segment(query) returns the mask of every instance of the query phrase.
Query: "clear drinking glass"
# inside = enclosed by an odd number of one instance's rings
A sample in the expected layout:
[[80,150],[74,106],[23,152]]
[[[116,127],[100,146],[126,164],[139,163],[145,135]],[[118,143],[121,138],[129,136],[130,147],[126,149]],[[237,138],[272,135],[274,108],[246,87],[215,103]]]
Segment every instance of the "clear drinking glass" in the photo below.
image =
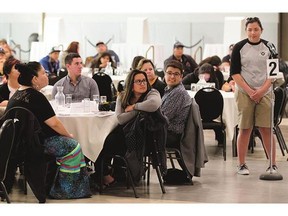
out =
[[95,101],[98,105],[99,103],[99,95],[93,95],[92,98],[93,96],[93,101]]
[[90,98],[84,98],[83,102],[84,106],[84,111],[85,113],[90,112]]
[[99,95],[94,95],[93,94],[92,99],[94,103],[93,104],[92,112],[96,112],[100,110],[98,109],[99,103]]
[[105,96],[101,96],[100,99],[100,103],[102,104],[107,102],[107,97]]
[[69,108],[71,107],[72,99],[72,94],[66,94],[65,103],[66,103],[66,107]]

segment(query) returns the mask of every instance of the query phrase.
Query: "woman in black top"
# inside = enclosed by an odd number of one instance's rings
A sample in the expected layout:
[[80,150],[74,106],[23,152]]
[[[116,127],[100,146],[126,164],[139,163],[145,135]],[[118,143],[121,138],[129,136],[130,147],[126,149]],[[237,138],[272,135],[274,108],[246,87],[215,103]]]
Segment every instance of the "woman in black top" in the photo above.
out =
[[215,88],[218,89],[219,89],[219,82],[215,74],[214,69],[212,65],[208,63],[205,63],[198,68],[194,69],[196,70],[191,74],[189,74],[183,78],[182,82],[186,90],[191,90],[191,83],[197,83],[199,80],[199,75],[203,75],[205,79],[206,82],[215,83]]
[[111,63],[111,66],[113,70],[116,68],[115,64],[109,52],[103,52],[99,57],[92,61],[91,68],[92,68],[92,72],[93,76],[94,74],[96,68],[97,68],[99,72],[100,71],[105,69],[109,62]]
[[91,196],[89,184],[89,179],[83,154],[80,145],[66,129],[56,116],[54,111],[48,100],[46,98],[39,90],[48,84],[48,78],[43,67],[37,62],[30,62],[27,64],[16,64],[15,67],[20,73],[18,80],[20,85],[19,89],[15,93],[10,99],[6,108],[7,112],[11,108],[18,106],[23,107],[31,111],[35,115],[39,122],[43,133],[42,137],[44,148],[44,153],[55,156],[58,164],[60,166],[49,194],[51,198],[63,199],[87,197]]
[[147,75],[149,83],[154,89],[158,90],[161,96],[162,97],[164,93],[164,89],[166,86],[166,84],[160,80],[159,80],[157,75],[155,73],[155,67],[152,61],[148,59],[145,58],[140,60],[137,66],[137,69],[145,72]]

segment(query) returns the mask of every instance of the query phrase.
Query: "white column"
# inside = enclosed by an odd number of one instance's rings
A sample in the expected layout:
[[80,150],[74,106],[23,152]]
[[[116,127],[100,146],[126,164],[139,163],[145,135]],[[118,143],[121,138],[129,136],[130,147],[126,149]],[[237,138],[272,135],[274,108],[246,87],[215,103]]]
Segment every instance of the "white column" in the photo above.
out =
[[131,44],[142,44],[149,43],[149,36],[148,27],[147,18],[143,17],[139,17],[133,18],[129,17],[131,18],[127,18],[127,28],[126,43]]
[[230,44],[233,44],[237,42],[246,38],[245,29],[245,17],[225,17],[224,30],[224,34],[223,43],[227,50],[227,54],[228,52],[228,48]]

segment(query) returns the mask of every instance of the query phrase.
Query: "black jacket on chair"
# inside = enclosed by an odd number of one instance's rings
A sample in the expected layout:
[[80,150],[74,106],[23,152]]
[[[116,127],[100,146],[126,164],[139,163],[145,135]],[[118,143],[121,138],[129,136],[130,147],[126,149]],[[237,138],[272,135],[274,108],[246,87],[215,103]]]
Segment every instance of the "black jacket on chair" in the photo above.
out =
[[15,128],[15,134],[14,145],[8,166],[8,170],[7,175],[5,180],[7,183],[9,188],[11,189],[13,185],[14,178],[17,165],[24,162],[24,174],[33,192],[36,197],[41,203],[46,202],[46,192],[45,188],[46,180],[46,164],[44,152],[44,148],[42,144],[41,135],[41,128],[39,123],[34,114],[27,109],[22,107],[14,107],[5,112],[0,121],[1,125],[6,119],[11,119],[15,118],[19,120],[19,122]]
[[125,157],[128,163],[131,170],[134,181],[139,181],[144,173],[144,169],[143,158],[148,152],[152,151],[152,163],[153,167],[159,165],[162,174],[166,173],[167,169],[166,162],[166,151],[165,153],[167,130],[167,126],[168,122],[165,116],[161,112],[159,108],[158,110],[152,113],[146,112],[139,112],[136,118],[127,123],[123,128],[124,133],[126,142],[127,150]]

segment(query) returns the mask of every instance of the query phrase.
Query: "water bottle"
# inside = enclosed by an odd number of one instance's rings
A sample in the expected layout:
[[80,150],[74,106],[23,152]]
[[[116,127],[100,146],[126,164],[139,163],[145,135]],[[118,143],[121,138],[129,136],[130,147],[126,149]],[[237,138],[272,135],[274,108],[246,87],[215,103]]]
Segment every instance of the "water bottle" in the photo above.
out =
[[57,94],[55,95],[55,99],[57,111],[63,110],[65,105],[65,96],[63,92],[63,86],[57,86]]

